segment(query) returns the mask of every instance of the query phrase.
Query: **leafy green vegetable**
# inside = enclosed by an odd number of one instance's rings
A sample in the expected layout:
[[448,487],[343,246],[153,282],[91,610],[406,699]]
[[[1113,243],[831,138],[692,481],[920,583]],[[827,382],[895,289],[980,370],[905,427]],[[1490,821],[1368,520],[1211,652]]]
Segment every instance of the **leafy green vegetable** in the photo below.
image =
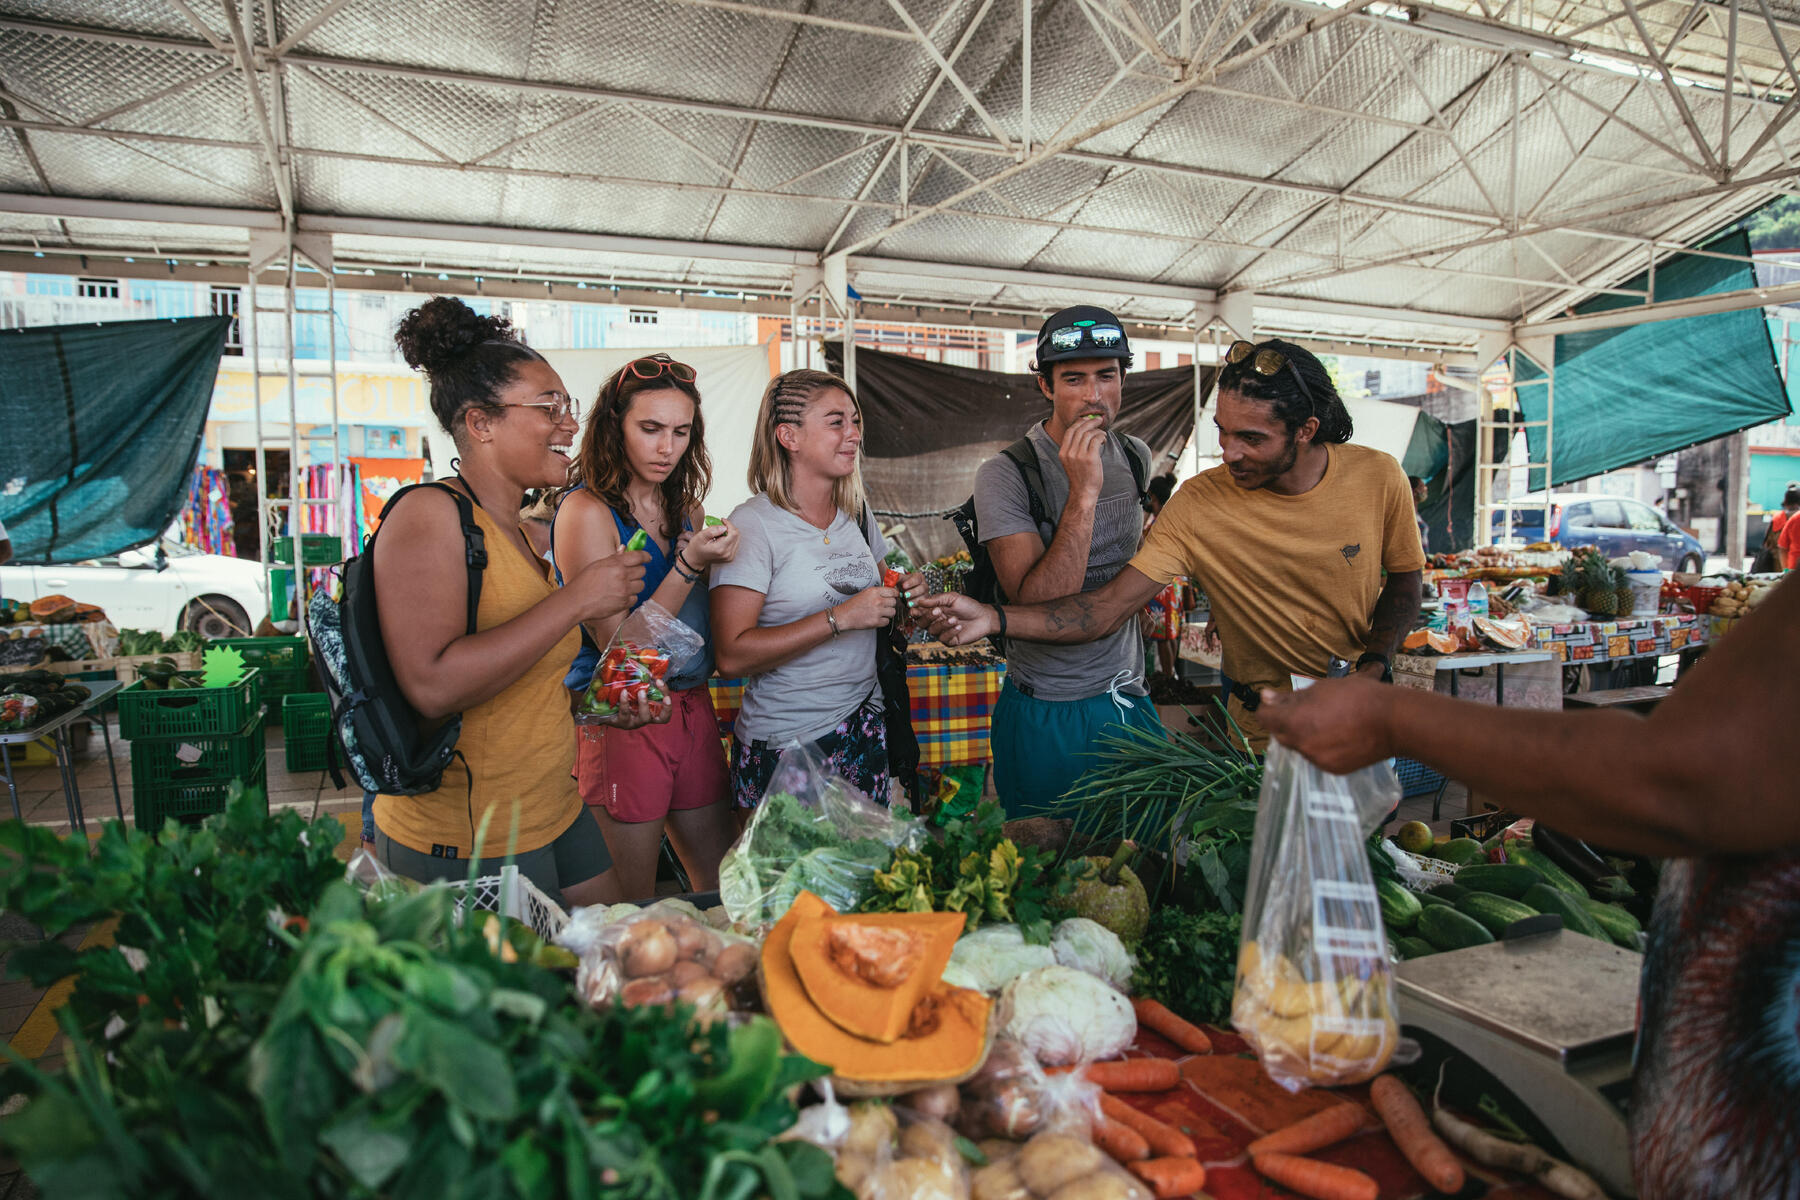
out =
[[1052,899],[1070,895],[1076,882],[1076,865],[1058,864],[1056,857],[1031,848],[1023,850],[1002,835],[1004,816],[999,806],[992,801],[980,805],[966,818],[946,822],[941,838],[929,839],[917,850],[900,849],[892,854],[892,864],[874,875],[874,892],[859,907],[859,911],[965,912],[965,932],[976,930],[985,919],[1017,923],[1028,943],[1049,945],[1052,924],[1048,911]]
[[786,791],[771,791],[764,797],[744,838],[727,853],[720,872],[721,900],[733,919],[754,925],[771,923],[784,914],[802,890],[811,891],[839,911],[851,911],[869,893],[875,873],[888,864],[894,853],[893,842],[873,834],[884,833],[898,841],[897,823],[905,818],[876,810],[870,821],[848,811],[837,814],[845,823],[866,836],[847,836],[833,818]]
[[1219,1023],[1229,1018],[1242,925],[1242,912],[1191,913],[1170,904],[1153,910],[1145,936],[1137,949],[1138,965],[1132,982],[1132,994],[1155,998],[1189,1021]]

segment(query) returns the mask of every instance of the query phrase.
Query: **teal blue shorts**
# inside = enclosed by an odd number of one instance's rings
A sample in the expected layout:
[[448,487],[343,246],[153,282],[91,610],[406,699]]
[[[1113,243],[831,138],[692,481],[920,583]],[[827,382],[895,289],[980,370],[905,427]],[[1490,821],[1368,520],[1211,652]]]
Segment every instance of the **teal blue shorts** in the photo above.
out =
[[1007,680],[991,717],[991,735],[996,793],[1009,819],[1037,814],[1068,790],[1079,777],[1098,764],[1092,753],[1097,735],[1110,727],[1125,724],[1162,733],[1163,726],[1148,696],[1121,697],[1130,703],[1122,712],[1108,693],[1078,701],[1054,702],[1028,697]]

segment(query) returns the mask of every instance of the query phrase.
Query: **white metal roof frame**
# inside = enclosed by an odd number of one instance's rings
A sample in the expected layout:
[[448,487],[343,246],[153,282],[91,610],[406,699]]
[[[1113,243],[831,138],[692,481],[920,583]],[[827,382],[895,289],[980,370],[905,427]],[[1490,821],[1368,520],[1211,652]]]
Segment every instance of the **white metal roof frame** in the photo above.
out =
[[[1791,123],[1800,106],[1800,7],[1795,0],[1458,0],[1403,6],[1376,0],[581,0],[550,6],[464,0],[0,0],[0,267],[49,271],[107,259],[109,273],[242,278],[254,241],[304,237],[345,286],[583,297],[588,289],[779,313],[820,291],[859,294],[863,317],[1027,326],[1074,294],[1108,303],[1137,328],[1279,332],[1380,352],[1459,359],[1565,329],[1800,299],[1799,286],[1672,303],[1623,283],[1706,233],[1797,187]],[[1640,303],[1597,318],[1563,316],[1579,300],[1611,293]]]

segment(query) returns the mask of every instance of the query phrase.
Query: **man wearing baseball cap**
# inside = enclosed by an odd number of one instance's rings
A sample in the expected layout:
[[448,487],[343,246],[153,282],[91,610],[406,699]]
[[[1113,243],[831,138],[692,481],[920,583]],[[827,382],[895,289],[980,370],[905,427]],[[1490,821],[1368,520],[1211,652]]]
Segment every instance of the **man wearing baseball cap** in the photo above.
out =
[[[1001,593],[1009,603],[1032,604],[1101,588],[1137,553],[1143,526],[1141,498],[1149,476],[1150,449],[1143,441],[1112,429],[1121,405],[1123,376],[1133,359],[1121,321],[1105,309],[1081,304],[1056,313],[1040,328],[1033,370],[1052,411],[1018,442],[979,468],[973,493],[977,526]],[[1018,815],[1059,796],[1094,763],[1087,757],[1099,732],[1117,723],[1161,729],[1144,685],[1144,650],[1137,622],[1127,622],[1105,636],[1085,644],[1007,643],[1008,674],[992,719],[995,791],[1009,815]]]

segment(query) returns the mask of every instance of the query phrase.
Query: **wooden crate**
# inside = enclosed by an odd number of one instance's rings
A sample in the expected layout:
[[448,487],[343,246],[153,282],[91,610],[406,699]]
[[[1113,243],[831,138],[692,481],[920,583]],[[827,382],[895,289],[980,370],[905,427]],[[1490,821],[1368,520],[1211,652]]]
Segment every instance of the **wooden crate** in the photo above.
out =
[[199,670],[202,665],[200,651],[42,663],[38,667],[63,675],[71,675],[112,671],[116,679],[128,683],[136,680],[138,666],[156,661],[161,658],[170,658],[180,670]]

